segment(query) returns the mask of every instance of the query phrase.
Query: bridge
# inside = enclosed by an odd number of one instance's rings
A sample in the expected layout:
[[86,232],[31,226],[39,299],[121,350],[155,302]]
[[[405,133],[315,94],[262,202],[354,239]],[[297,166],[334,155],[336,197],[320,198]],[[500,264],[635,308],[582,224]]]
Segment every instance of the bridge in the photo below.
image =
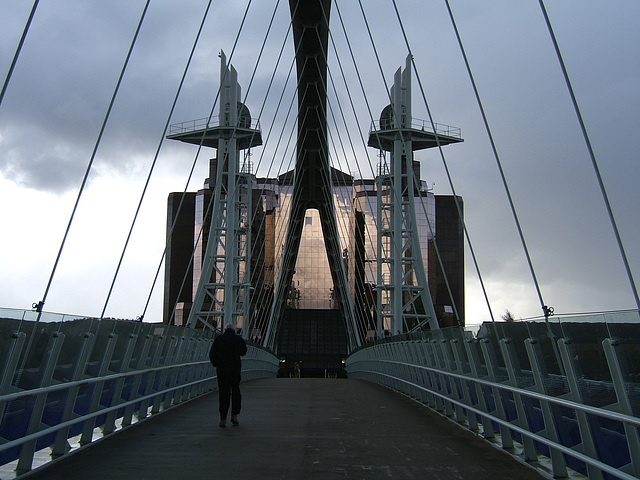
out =
[[494,478],[497,471],[503,479],[541,479],[535,470],[507,457],[499,450],[487,444],[477,445],[473,434],[462,430],[436,414],[430,414],[414,402],[368,382],[302,378],[254,380],[243,385],[244,404],[240,427],[221,429],[217,426],[217,395],[204,396],[176,409],[173,414],[159,416],[112,440],[101,442],[82,453],[33,474],[29,478],[63,479],[84,478],[89,471],[92,478],[129,478],[140,475],[146,478],[208,478],[212,476],[224,478],[249,479],[259,474],[263,479],[298,478]]
[[[453,12],[446,3],[497,164],[542,316],[516,322],[508,310],[500,320],[494,317],[463,214],[462,199],[451,182],[450,209],[438,208],[438,199],[421,180],[415,151],[437,150],[449,172],[443,149],[462,144],[461,129],[434,122],[399,10],[393,2],[406,43],[399,66],[374,108],[367,98],[369,133],[360,135],[363,151],[354,146],[349,125],[338,120],[348,111],[335,75],[341,71],[350,105],[355,101],[341,63],[329,69],[329,51],[337,55],[331,20],[334,10],[352,52],[338,2],[290,0],[288,12],[295,88],[289,108],[296,120],[289,126],[292,149],[266,146],[285,133],[262,132],[267,115],[252,118],[232,58],[221,51],[219,87],[208,118],[169,125],[209,10],[207,6],[100,316],[59,315],[44,310],[73,220],[149,6],[144,7],[43,295],[30,310],[0,310],[0,478],[47,478],[208,476],[213,469],[236,478],[254,477],[258,468],[265,478],[299,477],[435,478],[536,477],[640,478],[639,302],[630,260],[544,2],[539,4],[575,110],[635,306],[602,313],[561,314],[546,302]],[[165,252],[165,321],[151,321],[146,310],[134,320],[109,319],[106,313],[153,169],[165,138],[197,147],[192,171],[203,148],[215,148],[203,189],[193,196],[186,191],[171,195]],[[242,372],[247,401],[239,428],[215,429],[216,373],[208,360],[209,349],[222,324],[233,324],[250,345]],[[490,318],[472,331],[465,327],[464,289],[455,279],[463,273],[459,243],[446,250],[446,223],[458,233],[451,239],[467,242],[486,302]],[[367,158],[374,178],[356,178],[336,166],[350,143],[352,160]],[[38,19],[35,1],[3,86],[0,110],[33,20]],[[428,120],[414,119],[412,95],[416,78]],[[258,177],[264,154],[273,156],[264,163],[278,163],[277,176]],[[193,210],[184,230],[179,228],[189,201]],[[294,361],[302,364],[303,378],[292,378]],[[366,148],[376,148],[379,159],[374,168]],[[262,146],[261,160],[254,165],[251,151]],[[294,165],[288,173],[279,170],[288,156]]]

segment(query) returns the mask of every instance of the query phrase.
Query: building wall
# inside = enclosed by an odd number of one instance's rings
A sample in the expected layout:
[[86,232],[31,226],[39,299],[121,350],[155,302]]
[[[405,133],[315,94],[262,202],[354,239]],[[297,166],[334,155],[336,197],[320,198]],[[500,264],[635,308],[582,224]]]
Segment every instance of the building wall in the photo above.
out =
[[193,278],[191,286],[190,284],[192,298],[194,299],[201,274],[203,261],[205,254],[209,233],[211,216],[208,207],[212,199],[212,192],[207,188],[197,191],[195,202],[195,219],[193,225],[193,231],[192,235],[194,240],[192,249],[194,254],[193,263]]
[[[320,219],[319,211],[315,209],[308,209],[305,215],[305,219],[288,304],[291,308],[312,309],[330,309],[337,308],[333,296],[333,282],[330,271]],[[277,279],[282,266],[280,261],[283,257],[284,241],[288,221],[293,189],[293,185],[285,185],[280,187],[278,194],[279,202],[275,219],[276,225],[274,234],[282,241],[275,241],[275,278]],[[339,238],[342,251],[348,247],[349,219],[351,212],[351,200],[352,186],[343,186],[334,187],[333,196]]]
[[[456,197],[449,195],[438,195],[435,199],[436,224],[438,229],[437,244],[442,260],[444,272],[437,261],[436,266],[436,275],[435,298],[434,303],[442,314],[441,325],[448,326],[453,326],[458,324],[455,313],[456,309],[460,320],[460,324],[464,326],[465,313],[464,290],[464,234],[463,223],[456,206]],[[464,203],[462,197],[458,196],[457,199],[461,214],[464,215]],[[449,291],[447,281],[452,295],[449,295]]]
[[[167,222],[164,291],[163,310],[163,322],[175,324],[173,312],[177,303],[188,304],[192,301],[191,286],[193,279],[193,270],[190,261],[194,243],[193,230],[195,210],[195,202],[196,194],[191,192],[181,193],[171,193],[168,198],[167,207]],[[188,287],[180,291],[180,286],[184,283]],[[182,198],[182,207],[179,206]]]
[[[359,325],[372,325],[375,308],[373,289],[377,282],[377,268],[378,248],[377,241],[378,209],[375,179],[353,181],[349,175],[338,172],[335,176],[333,196],[339,238],[347,272],[350,292]],[[436,310],[447,323],[452,323],[451,306],[455,305],[462,322],[464,322],[464,235],[452,196],[435,196],[428,191],[424,182],[420,182],[420,188],[414,192],[416,224],[425,271]],[[253,202],[256,209],[252,228],[253,246],[251,283],[263,304],[272,297],[280,271],[292,193],[292,174],[285,174],[277,179],[255,179],[253,187]],[[307,211],[288,303],[288,308],[329,310],[337,308],[333,298],[333,287],[318,210],[311,209]],[[190,196],[192,204],[189,225],[188,215],[184,216],[172,239],[173,251],[167,263],[173,273],[179,269],[176,265],[187,263],[195,244],[193,273],[188,295],[184,294],[180,301],[189,302],[196,292],[209,229],[209,222],[205,214],[212,193],[205,182],[205,188]],[[166,272],[165,300],[178,288],[183,279]],[[258,330],[265,328],[269,309],[264,306],[253,305]],[[444,273],[437,260],[434,248],[434,235],[444,266]],[[445,272],[453,293],[453,300],[449,297],[444,278]]]

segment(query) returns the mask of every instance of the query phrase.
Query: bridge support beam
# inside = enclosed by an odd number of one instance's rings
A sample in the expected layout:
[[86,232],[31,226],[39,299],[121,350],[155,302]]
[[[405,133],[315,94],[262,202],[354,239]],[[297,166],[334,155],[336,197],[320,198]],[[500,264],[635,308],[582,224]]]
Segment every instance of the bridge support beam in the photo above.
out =
[[360,346],[360,337],[357,332],[353,305],[348,289],[346,272],[340,246],[331,182],[331,173],[328,151],[326,103],[327,93],[327,49],[331,0],[290,0],[290,6],[297,66],[298,118],[297,151],[292,201],[283,255],[264,345],[275,350],[277,346],[277,333],[280,328],[298,254],[305,215],[307,209],[318,209],[329,265],[334,287],[335,298],[345,322],[349,349]]
[[[236,70],[226,63],[226,56],[220,52],[220,76],[219,111],[217,124],[207,124],[204,129],[191,130],[171,135],[167,138],[217,148],[217,160],[214,171],[210,171],[210,183],[214,182],[212,208],[203,205],[203,210],[210,212],[210,224],[208,235],[201,234],[200,243],[206,245],[201,265],[194,265],[194,270],[201,267],[199,280],[187,323],[192,328],[201,327],[220,328],[227,324],[243,328],[243,336],[249,335],[250,272],[251,226],[251,173],[248,163],[240,164],[240,151],[262,144],[260,130],[252,127],[251,117],[248,108],[241,101],[241,89],[238,83]],[[206,213],[203,218],[203,231],[207,217]]]
[[393,336],[428,324],[431,330],[438,330],[439,326],[428,285],[418,233],[416,229],[416,216],[414,200],[417,193],[421,195],[413,174],[413,151],[461,140],[443,136],[439,137],[437,133],[412,128],[411,98],[411,57],[407,56],[404,70],[399,67],[394,76],[394,83],[390,91],[391,104],[383,110],[378,127],[371,130],[368,145],[390,153],[390,164],[383,163],[377,178],[378,229],[377,334],[381,338],[387,328]]

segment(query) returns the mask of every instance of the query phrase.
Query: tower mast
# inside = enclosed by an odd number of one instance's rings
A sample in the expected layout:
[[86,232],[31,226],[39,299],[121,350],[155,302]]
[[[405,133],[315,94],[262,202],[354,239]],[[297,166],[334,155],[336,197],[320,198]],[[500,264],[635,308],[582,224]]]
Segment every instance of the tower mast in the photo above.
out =
[[[237,327],[249,327],[251,228],[251,198],[252,178],[248,162],[240,163],[240,151],[262,144],[259,127],[252,128],[249,110],[241,102],[241,90],[234,67],[226,64],[226,55],[220,52],[220,94],[218,122],[201,129],[186,129],[182,132],[172,134],[168,138],[190,143],[217,148],[217,159],[215,171],[210,173],[210,182],[215,182],[210,225],[199,279],[187,325],[193,328],[204,325],[209,328],[231,324]],[[249,335],[249,328],[243,328],[243,336]]]
[[411,56],[407,55],[405,69],[399,68],[394,75],[394,83],[390,91],[391,104],[382,111],[378,128],[374,125],[370,133],[368,145],[390,153],[390,165],[383,164],[377,177],[378,229],[377,243],[378,247],[377,290],[377,336],[382,336],[387,327],[393,335],[407,331],[409,326],[413,327],[428,323],[432,330],[440,329],[438,323],[426,276],[417,228],[414,198],[416,192],[413,168],[413,151],[463,141],[459,138],[421,128],[414,128],[411,107]]

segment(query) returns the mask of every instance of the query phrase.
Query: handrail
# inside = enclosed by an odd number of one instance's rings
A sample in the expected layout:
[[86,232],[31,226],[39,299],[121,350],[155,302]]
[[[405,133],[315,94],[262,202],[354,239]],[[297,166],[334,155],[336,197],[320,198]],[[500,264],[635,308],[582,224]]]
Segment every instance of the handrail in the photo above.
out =
[[[603,474],[629,480],[640,478],[640,418],[637,414],[637,397],[640,387],[632,373],[626,369],[625,351],[620,341],[600,337],[602,358],[610,377],[604,380],[586,376],[580,367],[575,343],[565,338],[545,339],[558,345],[560,373],[550,373],[544,364],[551,359],[543,354],[542,346],[535,337],[521,338],[525,344],[520,345],[504,335],[494,347],[490,336],[479,339],[464,338],[464,332],[449,332],[436,338],[402,335],[387,337],[352,352],[345,362],[348,378],[358,378],[379,383],[395,390],[449,417],[455,417],[456,423],[473,431],[481,431],[487,441],[500,442],[504,451],[516,453],[548,475],[550,464],[553,477],[570,476],[569,469],[593,479],[601,479]],[[527,369],[519,367],[524,354],[528,357]],[[587,391],[601,392],[598,397],[584,396]],[[635,339],[625,343],[635,352]],[[587,358],[593,363],[594,356],[591,352]],[[521,448],[513,449],[515,443],[521,443]]]
[[[146,400],[150,400],[160,395],[191,387],[218,378],[215,374],[198,380],[175,386],[130,400],[93,412],[88,413],[78,417],[38,431],[8,442],[0,444],[0,452],[4,451],[50,434],[55,433],[60,430],[113,411],[142,402]],[[45,392],[36,392],[36,390],[46,390],[44,389],[36,389],[23,392],[10,399],[14,395],[8,395],[0,397],[0,402],[31,395],[36,395],[42,393],[48,393],[54,390],[61,390],[51,387]],[[79,385],[94,383],[98,381],[107,380],[108,377],[99,377],[88,381],[71,382],[68,384],[63,384],[64,387],[72,387],[71,383]],[[256,371],[265,371],[261,369],[245,369],[241,372],[246,373]],[[139,374],[143,371],[138,371],[128,374],[131,375]],[[118,375],[111,375],[109,377],[118,378]],[[185,365],[192,366],[192,364],[184,364]],[[175,365],[167,368],[177,367]]]
[[[129,372],[112,374],[104,376],[90,378],[68,382],[11,393],[10,394],[0,395],[0,403],[13,401],[22,398],[38,395],[44,393],[46,394],[62,390],[113,380],[167,370],[189,367],[193,367],[199,365],[208,365],[210,361],[201,361],[197,362],[189,362],[139,370],[134,370]],[[251,361],[258,362],[266,362],[266,360],[256,359],[251,359]],[[205,380],[210,380],[217,377],[214,375]],[[157,392],[150,396],[158,396]],[[183,386],[177,388],[184,388]],[[139,401],[140,397],[136,400]]]
[[[6,468],[14,468],[17,476],[32,470],[36,452],[50,447],[52,456],[58,458],[94,441],[100,436],[112,435],[131,425],[216,389],[214,368],[207,358],[213,334],[167,325],[125,321],[95,324],[85,318],[67,322],[56,322],[36,334],[48,340],[32,343],[39,345],[37,350],[30,352],[25,348],[26,332],[18,331],[2,339],[7,348],[0,364],[0,415],[4,420],[0,426],[0,464]],[[248,351],[242,363],[243,381],[276,376],[280,360],[271,352],[248,341]],[[28,354],[39,363],[32,367],[18,366],[19,360]],[[19,324],[10,319],[3,330],[8,333]],[[35,332],[31,324],[19,322],[23,330]]]
[[[215,118],[202,117],[197,119],[175,123],[169,126],[169,136],[174,135],[192,132],[196,131],[221,127],[219,120]],[[244,118],[239,117],[236,128],[247,128],[256,130],[260,130],[260,124],[258,119],[251,118],[251,124],[247,126],[243,124]]]
[[[377,362],[401,365],[444,375],[449,377],[474,383],[490,387],[496,387],[511,393],[515,393],[554,404],[612,420],[619,421],[640,428],[640,418],[613,411],[587,405],[572,401],[564,398],[556,397],[509,385],[466,375],[453,373],[430,367],[397,361],[381,359]],[[411,385],[418,386],[416,383]],[[400,377],[398,380],[403,381]]]
[[[411,122],[410,129],[434,133],[441,135],[450,137],[461,138],[461,128],[459,127],[449,125],[440,123],[431,123],[430,121],[413,118]],[[378,119],[371,122],[369,133],[381,131],[393,130],[397,129],[392,124],[392,123],[384,127]]]
[[[470,406],[465,403],[434,391],[430,391],[424,387],[415,383],[383,373],[374,371],[367,371],[367,373],[384,376],[390,379],[396,380],[434,395],[446,401],[451,402],[472,412],[488,418],[492,421],[497,423],[539,442],[556,449],[579,460],[589,464],[595,466],[600,470],[625,480],[637,480],[637,477],[625,473],[607,464],[588,456],[569,447],[566,447],[545,437],[529,431],[521,427],[499,417]],[[465,380],[474,380],[469,378],[465,378]],[[504,385],[499,386],[504,388]]]

